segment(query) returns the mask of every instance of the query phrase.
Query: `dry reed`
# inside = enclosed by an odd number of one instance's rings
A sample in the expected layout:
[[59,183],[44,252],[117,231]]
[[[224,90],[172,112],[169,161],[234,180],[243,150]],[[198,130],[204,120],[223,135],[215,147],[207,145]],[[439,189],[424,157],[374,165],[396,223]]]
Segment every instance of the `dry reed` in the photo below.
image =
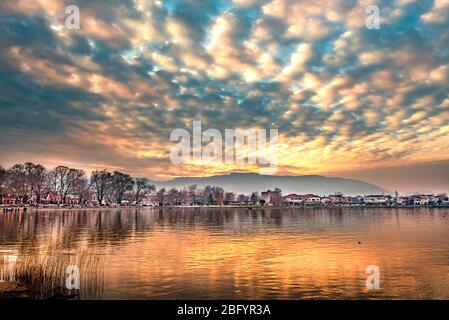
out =
[[[55,247],[50,248],[42,251],[31,250],[18,256],[16,261],[11,268],[5,265],[4,259],[0,259],[0,269],[5,271],[9,268],[9,272],[13,280],[25,286],[30,292],[33,299],[43,300],[56,299],[98,299],[102,296],[104,285],[104,257],[96,252],[89,248],[83,248],[70,251]],[[68,266],[75,266],[79,268],[80,289],[67,289],[66,281],[69,276],[66,272]]]

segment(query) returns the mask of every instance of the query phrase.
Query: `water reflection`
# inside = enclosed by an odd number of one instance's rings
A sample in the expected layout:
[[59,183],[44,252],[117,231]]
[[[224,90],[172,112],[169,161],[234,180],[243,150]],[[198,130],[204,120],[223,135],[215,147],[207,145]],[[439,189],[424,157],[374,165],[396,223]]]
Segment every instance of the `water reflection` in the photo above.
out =
[[[447,209],[250,209],[174,209],[47,211],[25,213],[0,213],[0,253],[24,254],[30,246],[39,249],[51,244],[70,250],[94,248],[109,259],[105,267],[104,298],[169,299],[175,298],[204,299],[242,299],[363,298],[449,298],[449,226]],[[365,288],[365,267],[375,264],[381,269],[381,289],[373,291]]]

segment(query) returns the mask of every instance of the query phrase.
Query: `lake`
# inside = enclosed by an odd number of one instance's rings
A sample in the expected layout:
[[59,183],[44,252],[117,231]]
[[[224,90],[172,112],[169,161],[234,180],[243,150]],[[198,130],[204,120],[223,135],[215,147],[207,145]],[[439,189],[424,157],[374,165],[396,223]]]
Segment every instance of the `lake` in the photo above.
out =
[[[147,208],[141,209],[73,210],[43,210],[25,213],[0,213],[0,255],[22,256],[30,252],[44,251],[52,245],[72,254],[87,249],[102,257],[104,272],[104,287],[100,298],[107,299],[381,299],[449,299],[449,210],[433,208],[397,209],[354,208],[328,209],[268,209]],[[366,288],[367,266],[378,266],[380,273],[380,289]]]

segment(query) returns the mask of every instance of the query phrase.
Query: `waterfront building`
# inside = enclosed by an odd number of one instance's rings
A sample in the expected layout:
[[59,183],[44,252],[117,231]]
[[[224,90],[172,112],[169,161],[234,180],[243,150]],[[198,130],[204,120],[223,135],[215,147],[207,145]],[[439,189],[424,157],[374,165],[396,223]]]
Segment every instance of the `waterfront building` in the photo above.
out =
[[321,197],[317,195],[311,194],[307,194],[305,195],[304,196],[304,203],[307,205],[314,205],[321,204]]
[[300,195],[296,194],[290,194],[288,195],[283,197],[283,202],[288,205],[294,205],[292,206],[303,204],[304,202],[304,197]]
[[276,190],[274,191],[269,190],[265,192],[263,192],[261,193],[261,197],[267,204],[278,205],[283,203],[283,199],[281,195],[281,192]]
[[364,197],[364,203],[368,205],[385,205],[389,203],[389,197],[384,195],[369,195]]

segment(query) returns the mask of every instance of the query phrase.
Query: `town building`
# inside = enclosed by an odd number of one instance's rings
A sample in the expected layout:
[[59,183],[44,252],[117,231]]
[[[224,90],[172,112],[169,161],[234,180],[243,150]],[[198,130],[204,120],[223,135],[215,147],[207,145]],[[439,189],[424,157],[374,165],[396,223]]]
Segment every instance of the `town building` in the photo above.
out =
[[283,201],[285,204],[295,206],[300,205],[304,203],[304,196],[303,196],[296,194],[290,194],[288,195],[283,197]]
[[387,205],[389,202],[389,197],[385,195],[369,195],[364,197],[364,203],[368,205]]
[[304,196],[304,204],[309,205],[314,205],[321,204],[321,197],[317,195],[311,194],[307,194],[305,195]]
[[283,199],[280,191],[273,191],[269,190],[265,192],[263,192],[261,193],[261,197],[267,204],[278,205],[282,204],[283,203]]

